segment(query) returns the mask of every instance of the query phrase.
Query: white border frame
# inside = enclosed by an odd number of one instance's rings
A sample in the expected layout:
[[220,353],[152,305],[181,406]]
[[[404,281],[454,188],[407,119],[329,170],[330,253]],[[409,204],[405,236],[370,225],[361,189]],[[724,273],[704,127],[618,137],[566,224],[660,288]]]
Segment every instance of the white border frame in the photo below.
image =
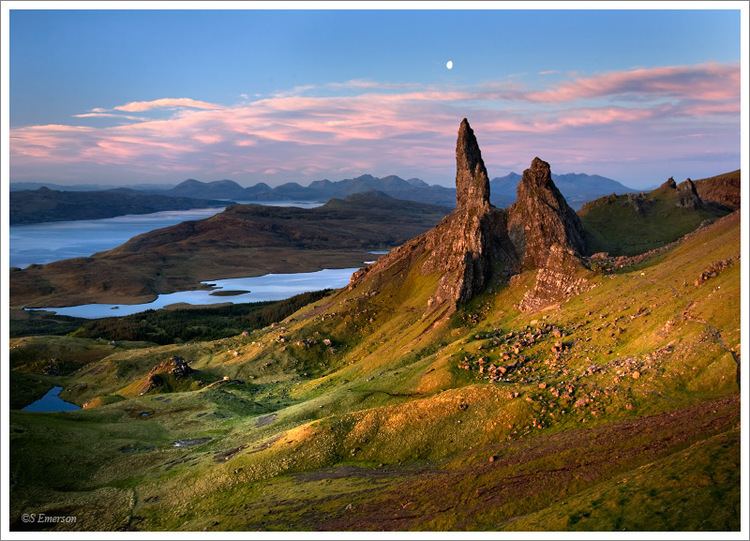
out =
[[0,63],[1,67],[0,150],[0,248],[0,299],[1,305],[0,370],[0,445],[0,538],[24,540],[39,539],[195,539],[432,539],[638,539],[672,539],[689,540],[718,539],[747,540],[750,536],[748,520],[750,507],[748,417],[748,348],[750,297],[749,281],[750,269],[748,206],[750,202],[750,185],[746,177],[741,186],[741,361],[741,438],[741,532],[307,532],[9,532],[9,408],[5,407],[9,399],[9,207],[8,198],[10,178],[9,151],[9,11],[15,9],[70,9],[125,10],[132,9],[153,10],[198,9],[216,10],[239,9],[278,10],[365,10],[374,9],[397,10],[491,10],[495,9],[558,10],[658,10],[667,9],[690,10],[739,10],[741,14],[741,172],[746,176],[750,170],[748,159],[748,124],[750,119],[748,76],[748,56],[750,52],[748,37],[748,21],[750,6],[746,1],[585,1],[579,0],[562,2],[550,1],[388,1],[213,1],[186,0],[182,1],[29,1],[11,0],[0,3]]

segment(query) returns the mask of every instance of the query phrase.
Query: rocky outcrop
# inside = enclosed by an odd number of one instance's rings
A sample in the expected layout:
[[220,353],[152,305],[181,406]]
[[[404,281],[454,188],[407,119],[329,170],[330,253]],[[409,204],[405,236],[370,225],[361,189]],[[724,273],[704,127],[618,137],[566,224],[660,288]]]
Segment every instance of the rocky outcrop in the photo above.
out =
[[552,180],[550,167],[548,163],[536,157],[529,168],[524,171],[522,179],[518,187],[517,200],[509,209],[508,226],[509,236],[518,254],[522,254],[521,264],[523,269],[538,268],[546,264],[550,247],[556,244],[570,249],[577,255],[584,254],[585,246],[583,227],[577,215],[568,205]]
[[675,189],[677,188],[677,184],[673,177],[669,177],[659,188],[660,189]]
[[194,372],[194,371],[189,365],[186,360],[178,356],[173,356],[168,363],[169,372],[176,377],[180,378],[185,377]]
[[[554,301],[583,287],[578,276],[582,268],[579,256],[585,252],[584,234],[580,221],[552,181],[549,164],[538,158],[534,159],[518,185],[516,203],[506,211],[493,207],[490,203],[489,179],[475,135],[466,118],[459,127],[456,149],[456,208],[433,229],[401,246],[374,264],[354,274],[349,286],[350,291],[368,283],[368,291],[377,291],[386,280],[400,279],[417,264],[422,275],[439,275],[437,286],[427,303],[426,314],[438,310],[447,315],[495,283],[499,283],[524,270],[539,269],[537,286],[522,305],[524,309],[536,309],[545,303]],[[566,278],[576,275],[571,281]]]
[[482,213],[464,212],[456,212],[436,227],[432,234],[427,236],[425,245],[428,256],[421,269],[424,274],[438,273],[440,278],[437,290],[428,302],[430,308],[447,304],[457,305],[466,302],[484,290],[494,277],[500,278],[509,276],[518,268],[518,259],[506,231],[505,213],[501,210],[493,207]]
[[421,261],[420,272],[424,275],[434,274],[440,277],[435,291],[428,300],[427,312],[441,310],[448,315],[460,304],[468,301],[486,288],[492,280],[510,276],[518,268],[518,258],[507,234],[505,211],[492,206],[489,201],[489,179],[475,135],[467,120],[463,119],[460,126],[456,146],[456,165],[457,207],[433,229],[396,249],[373,265],[353,274],[349,289],[357,288],[363,282],[376,282],[392,277],[399,276],[402,271]]
[[669,193],[676,193],[676,200],[675,205],[679,207],[691,209],[699,209],[703,207],[703,203],[698,193],[695,183],[689,178],[678,185],[672,176],[657,189]]
[[488,176],[475,135],[467,120],[463,119],[460,125],[458,135],[456,147],[456,187],[457,209],[477,208],[483,211],[490,207],[490,188]]
[[718,276],[723,271],[734,264],[735,259],[739,259],[739,255],[735,258],[733,257],[713,262],[703,271],[701,273],[693,284],[697,287],[709,280]]
[[533,288],[526,292],[519,305],[520,311],[535,311],[556,303],[587,290],[591,286],[586,278],[587,270],[581,263],[579,256],[572,250],[554,243],[550,248],[546,262],[537,272],[536,280]]
[[648,200],[643,193],[630,193],[626,195],[628,202],[638,215],[644,215],[649,205],[649,201]]
[[178,356],[172,356],[171,358],[160,363],[152,368],[148,374],[144,385],[139,394],[143,395],[155,389],[163,387],[166,383],[166,377],[170,375],[177,379],[185,379],[196,371],[191,368],[186,360]]
[[509,236],[516,250],[521,255],[521,270],[538,269],[534,285],[524,296],[518,307],[523,311],[534,311],[559,302],[588,288],[588,282],[585,277],[588,272],[580,259],[586,250],[584,232],[582,223],[553,183],[549,164],[537,157],[533,159],[530,168],[525,171],[518,189],[517,202],[509,209],[508,228]]
[[701,198],[699,196],[695,185],[690,178],[677,185],[678,199],[677,206],[680,207],[692,209],[698,209],[703,206]]

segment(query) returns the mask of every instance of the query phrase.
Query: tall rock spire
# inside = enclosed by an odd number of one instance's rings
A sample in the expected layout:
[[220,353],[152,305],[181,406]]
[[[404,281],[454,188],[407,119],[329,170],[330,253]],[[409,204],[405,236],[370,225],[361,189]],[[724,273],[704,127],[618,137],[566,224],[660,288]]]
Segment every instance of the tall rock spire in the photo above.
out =
[[550,164],[535,156],[529,168],[525,170],[518,186],[516,202],[510,207],[508,220],[509,234],[518,254],[522,254],[522,267],[527,268],[538,268],[544,266],[549,255],[549,248],[555,244],[568,248],[577,254],[583,254],[585,250],[584,231],[578,216],[569,206],[551,179]]
[[450,314],[461,304],[466,302],[486,289],[492,281],[507,277],[518,267],[516,254],[507,234],[504,211],[490,205],[489,179],[475,135],[465,118],[460,124],[456,147],[456,171],[457,207],[433,229],[388,254],[372,266],[354,274],[349,288],[357,288],[362,283],[376,284],[397,272],[405,273],[418,261],[421,275],[436,277],[436,284],[427,301],[426,314]]
[[468,121],[465,117],[460,124],[456,147],[456,180],[457,208],[462,209],[488,206],[490,198],[489,178],[483,161],[477,140]]

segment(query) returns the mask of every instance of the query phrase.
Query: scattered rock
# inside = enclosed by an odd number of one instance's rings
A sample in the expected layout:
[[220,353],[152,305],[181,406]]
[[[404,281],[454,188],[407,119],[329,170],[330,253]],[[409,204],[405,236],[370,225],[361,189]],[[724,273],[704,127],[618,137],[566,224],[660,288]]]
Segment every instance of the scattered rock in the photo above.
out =
[[181,439],[177,440],[172,443],[172,446],[177,448],[190,447],[200,445],[207,442],[212,439],[209,437],[201,437],[203,438]]
[[245,445],[240,445],[240,446],[223,451],[216,453],[213,458],[215,462],[223,462],[227,461],[246,447]]
[[710,279],[716,277],[724,270],[733,264],[735,258],[728,258],[726,259],[720,260],[713,263],[703,271],[695,281],[694,284],[697,287],[701,285]]

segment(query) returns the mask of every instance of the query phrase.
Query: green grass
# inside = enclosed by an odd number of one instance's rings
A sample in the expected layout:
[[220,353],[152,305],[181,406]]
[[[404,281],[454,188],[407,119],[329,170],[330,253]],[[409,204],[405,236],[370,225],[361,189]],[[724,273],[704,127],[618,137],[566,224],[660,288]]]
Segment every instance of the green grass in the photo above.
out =
[[567,500],[513,521],[507,525],[510,530],[570,530],[623,531],[663,530],[682,531],[738,531],[740,527],[739,516],[740,458],[739,431],[734,429],[700,441],[688,448],[597,485]]
[[668,188],[661,188],[645,194],[642,211],[638,211],[629,195],[607,196],[586,204],[579,212],[584,229],[590,252],[607,252],[613,255],[634,255],[662,246],[676,240],[685,234],[693,230],[706,220],[713,220],[727,213],[727,210],[708,205],[701,209],[690,209],[677,206],[677,192]]

